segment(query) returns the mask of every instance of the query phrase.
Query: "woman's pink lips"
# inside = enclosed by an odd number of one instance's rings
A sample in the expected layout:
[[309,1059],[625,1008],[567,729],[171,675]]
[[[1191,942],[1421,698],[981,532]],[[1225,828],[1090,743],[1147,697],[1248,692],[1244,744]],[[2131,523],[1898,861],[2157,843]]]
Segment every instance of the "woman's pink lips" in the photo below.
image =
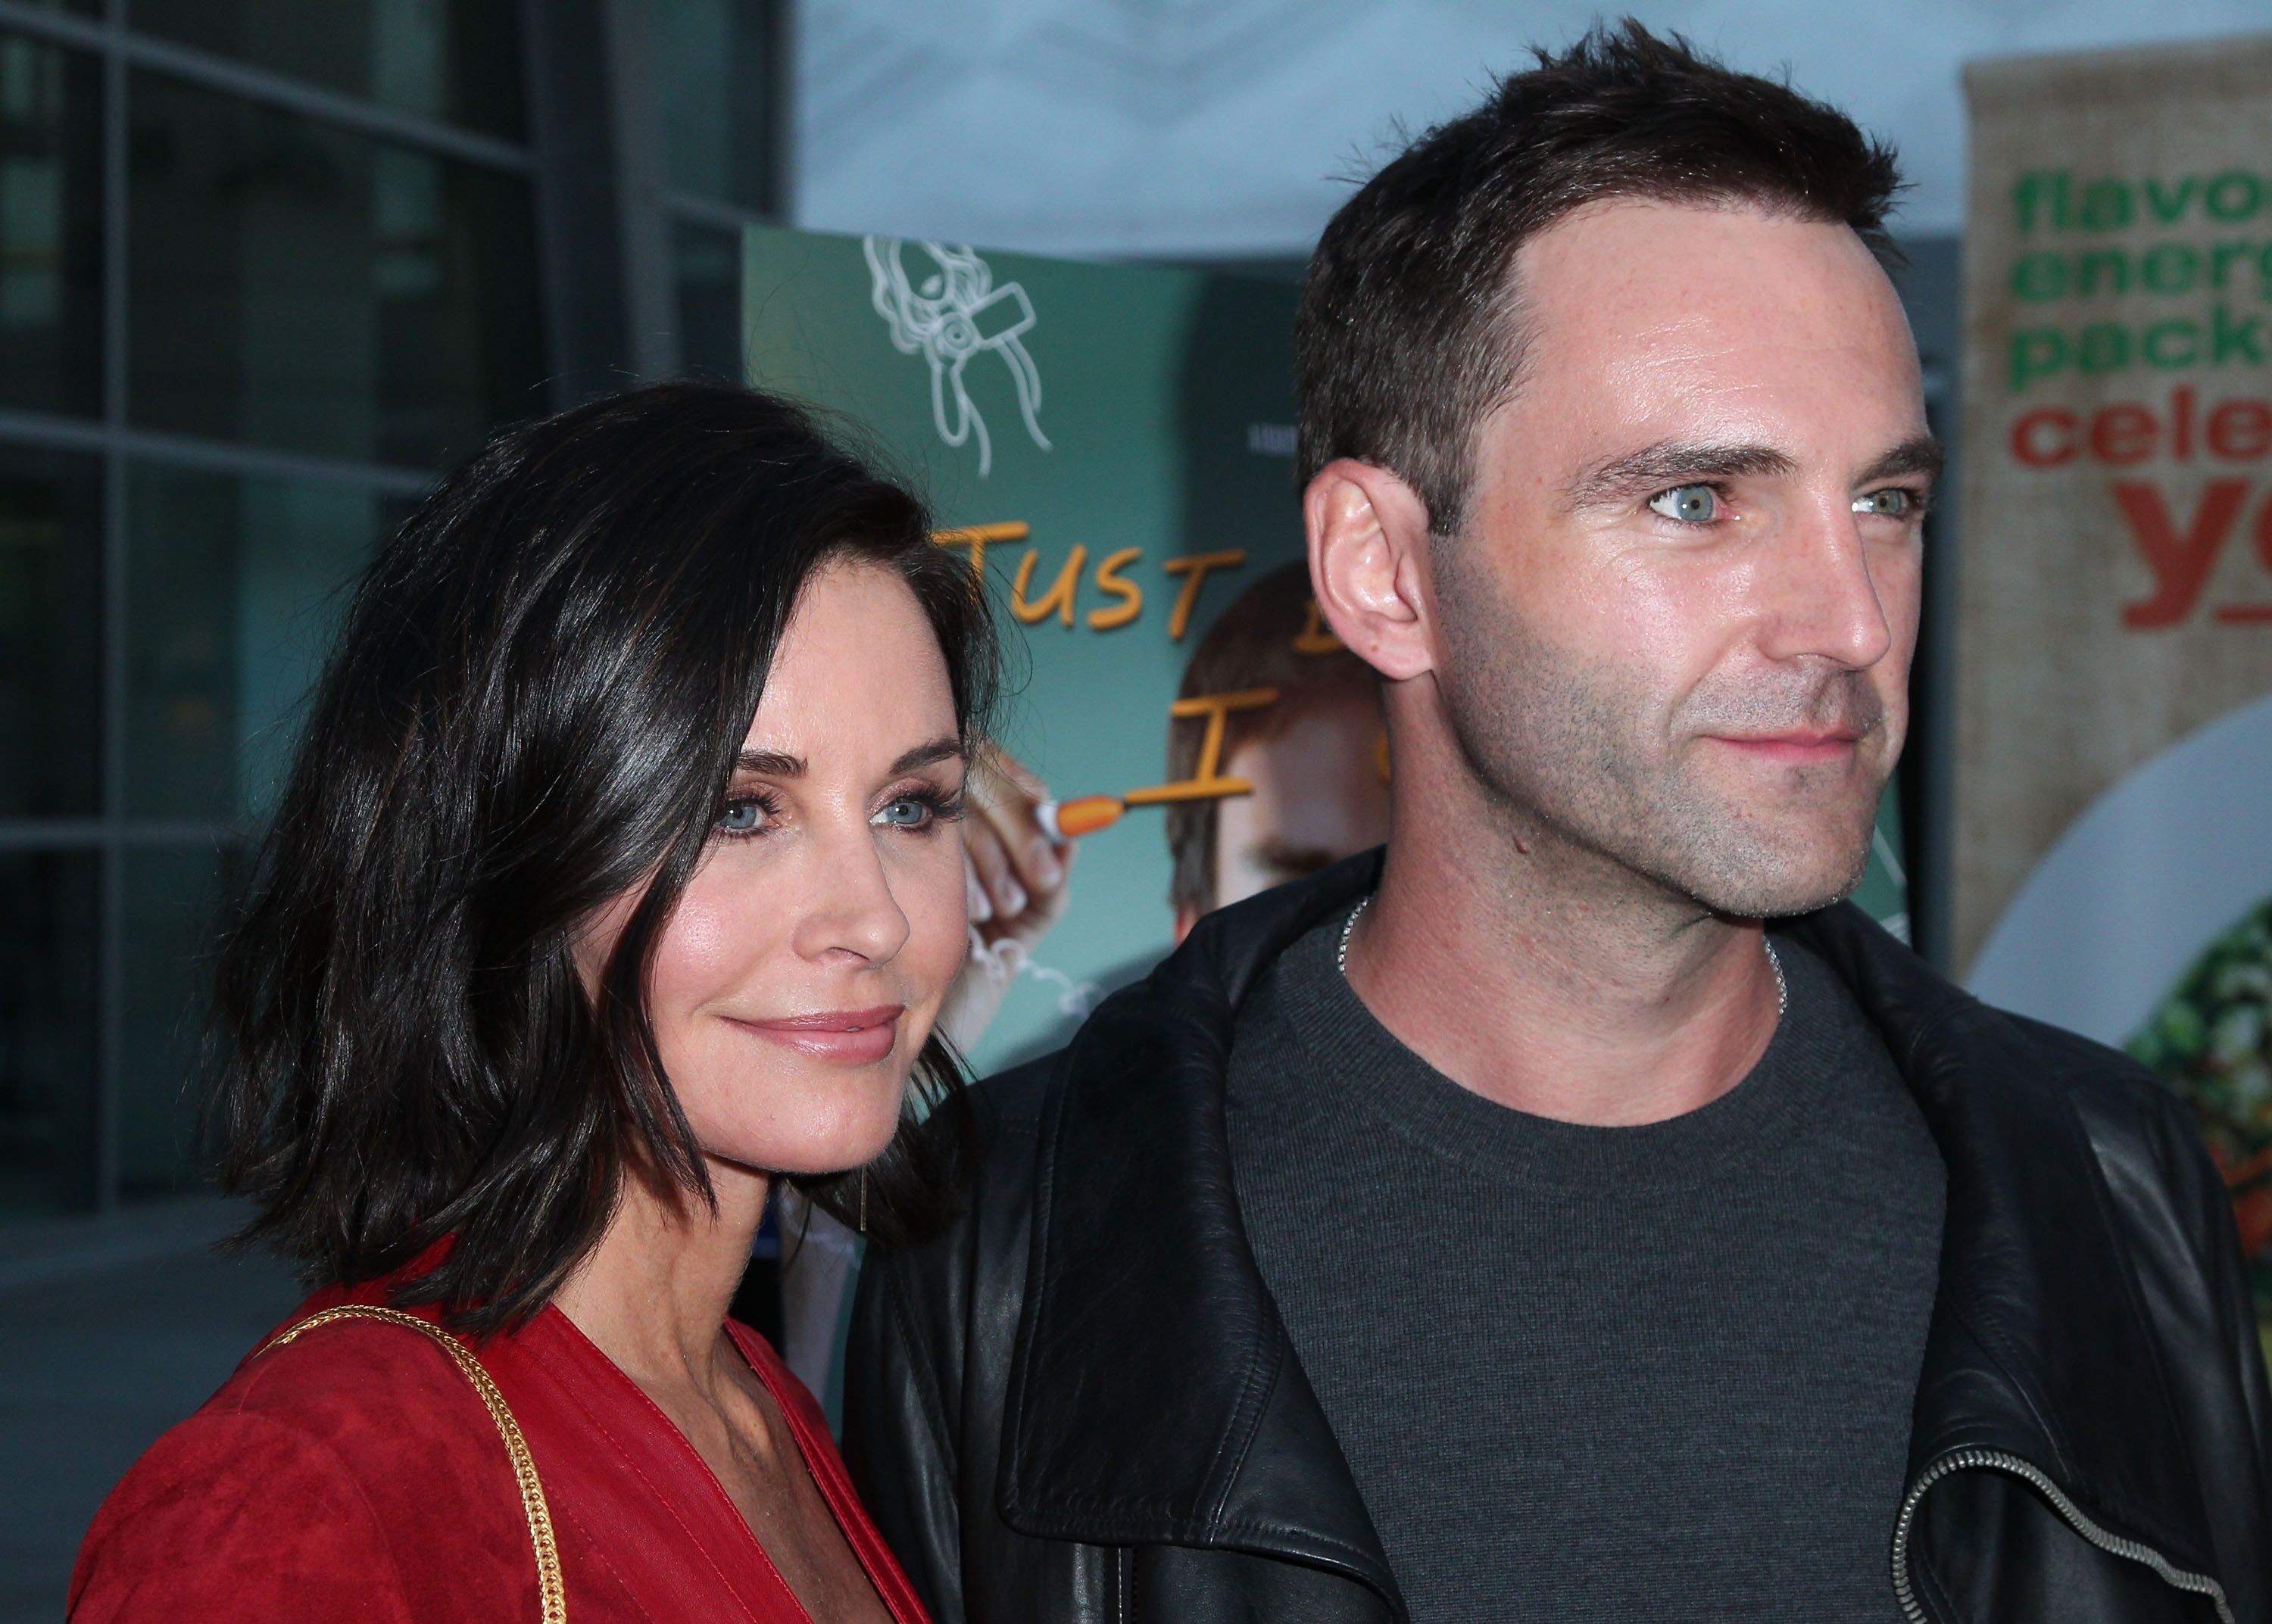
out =
[[1855,735],[1841,733],[1820,734],[1796,733],[1781,735],[1745,737],[1715,735],[1716,741],[1772,761],[1799,764],[1837,760],[1850,753],[1857,741]]
[[736,1020],[736,1024],[811,1057],[857,1063],[871,1063],[889,1054],[897,1039],[897,1020],[906,1011],[903,1005],[891,1004],[856,1010],[825,1011],[768,1021]]

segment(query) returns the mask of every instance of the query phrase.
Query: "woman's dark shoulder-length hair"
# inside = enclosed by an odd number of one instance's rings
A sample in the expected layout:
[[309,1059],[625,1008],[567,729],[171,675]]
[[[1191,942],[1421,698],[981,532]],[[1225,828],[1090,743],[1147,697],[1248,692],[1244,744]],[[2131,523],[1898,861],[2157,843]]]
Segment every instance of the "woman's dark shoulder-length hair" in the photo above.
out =
[[[380,552],[355,593],[217,978],[217,1111],[224,1184],[257,1203],[245,1238],[280,1245],[314,1284],[361,1281],[394,1270],[446,1234],[456,1238],[444,1262],[402,1290],[478,1332],[506,1327],[538,1310],[599,1238],[625,1178],[660,1175],[706,1201],[710,1185],[687,1122],[662,1071],[642,991],[659,936],[704,851],[779,642],[803,587],[824,564],[854,560],[893,570],[910,586],[937,636],[966,738],[981,727],[996,689],[998,652],[983,590],[960,556],[932,543],[924,505],[834,442],[796,405],[749,390],[677,383],[641,389],[501,434],[429,497]],[[953,1216],[970,1136],[958,1063],[937,1035],[923,1050],[900,1132],[867,1175],[864,1229],[887,1243],[920,1238]],[[646,887],[591,997],[571,957],[577,927],[610,898]],[[848,1224],[861,1209],[857,1174],[791,1181]]]

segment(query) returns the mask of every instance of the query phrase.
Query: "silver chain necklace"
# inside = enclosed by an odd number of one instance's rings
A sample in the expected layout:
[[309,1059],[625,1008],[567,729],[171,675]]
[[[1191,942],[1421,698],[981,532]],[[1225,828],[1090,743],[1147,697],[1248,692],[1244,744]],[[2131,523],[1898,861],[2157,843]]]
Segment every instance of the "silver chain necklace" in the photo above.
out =
[[[1340,935],[1336,955],[1337,969],[1345,980],[1347,976],[1347,957],[1355,926],[1374,898],[1369,894],[1358,903],[1347,920]],[[1775,975],[1778,995],[1778,1019],[1787,1015],[1790,997],[1787,978],[1773,943],[1763,933],[1761,938],[1767,958]]]
[[1347,957],[1352,933],[1356,924],[1371,901],[1373,894],[1370,893],[1360,901],[1349,917],[1340,935],[1336,957],[1337,968],[1343,978],[1347,977]]

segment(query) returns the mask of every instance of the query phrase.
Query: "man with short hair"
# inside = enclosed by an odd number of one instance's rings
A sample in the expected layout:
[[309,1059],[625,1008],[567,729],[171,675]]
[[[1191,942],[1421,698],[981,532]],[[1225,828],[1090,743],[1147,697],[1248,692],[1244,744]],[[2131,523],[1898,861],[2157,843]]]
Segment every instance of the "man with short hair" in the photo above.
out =
[[[1298,317],[1297,375],[1311,571],[1326,621],[1384,680],[1394,818],[1386,849],[1209,917],[1154,978],[1103,1005],[1066,1051],[982,1088],[988,1144],[970,1213],[944,1242],[876,1263],[864,1283],[848,1428],[868,1502],[941,1620],[2265,1620],[2272,1412],[2229,1207],[2180,1103],[2121,1056],[1971,1002],[1847,905],[1905,728],[1925,511],[1937,467],[1910,334],[1880,262],[1893,161],[1835,111],[1626,25],[1501,82],[1484,108],[1426,135],[1355,195],[1320,242]],[[1355,1239],[1405,1233],[1393,1268]]]
[[[1317,871],[1386,838],[1389,807],[1378,674],[1322,629],[1305,563],[1297,562],[1273,570],[1251,584],[1219,615],[1194,650],[1179,686],[1178,698],[1193,699],[1268,690],[1275,697],[1267,704],[1226,711],[1215,771],[1252,786],[1241,795],[1170,802],[1164,822],[1172,862],[1170,900],[1179,944],[1203,914]],[[1199,771],[1210,727],[1207,718],[1172,720],[1167,754],[1168,780],[1190,780]]]

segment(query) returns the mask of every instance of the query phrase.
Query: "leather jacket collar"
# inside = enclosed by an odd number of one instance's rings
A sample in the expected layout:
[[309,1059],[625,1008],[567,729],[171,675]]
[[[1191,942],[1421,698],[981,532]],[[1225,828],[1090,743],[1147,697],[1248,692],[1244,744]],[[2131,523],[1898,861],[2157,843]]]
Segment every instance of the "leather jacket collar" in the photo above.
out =
[[[2040,1040],[2041,1028],[1988,1007],[1947,982],[1849,905],[1793,921],[1790,932],[1835,968],[1880,1029],[1942,1154],[1947,1177],[1939,1278],[1912,1419],[1911,1481],[1959,1449],[1990,1449],[2037,1464],[2098,1519],[2195,1572],[2214,1568],[2197,1471],[2160,1366],[2161,1346],[2108,1206],[2100,1164],[2077,1106],[2077,1072],[2103,1064],[2103,1053],[2064,1036],[2056,1047]],[[2063,1054],[2082,1063],[2064,1069],[2052,1062]]]
[[[1233,1188],[1223,1093],[1236,1009],[1277,953],[1378,883],[1378,851],[1207,918],[1148,980],[1107,1000],[1062,1057],[1067,1080],[1042,1129],[1025,1315],[1010,1375],[998,1502],[1010,1525],[1033,1536],[1101,1544],[1164,1543],[1274,1553],[1346,1571],[1402,1609],[1387,1561],[1349,1475],[1274,1470],[1285,1461],[1339,1461],[1339,1448],[1292,1352],[1246,1240]],[[2031,1029],[1951,987],[1857,911],[1842,905],[1791,924],[1790,932],[1835,967],[1881,1029],[1947,1165],[1947,1207],[1939,1285],[1912,1419],[1912,1480],[1958,1449],[1992,1449],[2035,1464],[2099,1520],[2205,1572],[2211,1546],[2187,1449],[2083,1124]]]

